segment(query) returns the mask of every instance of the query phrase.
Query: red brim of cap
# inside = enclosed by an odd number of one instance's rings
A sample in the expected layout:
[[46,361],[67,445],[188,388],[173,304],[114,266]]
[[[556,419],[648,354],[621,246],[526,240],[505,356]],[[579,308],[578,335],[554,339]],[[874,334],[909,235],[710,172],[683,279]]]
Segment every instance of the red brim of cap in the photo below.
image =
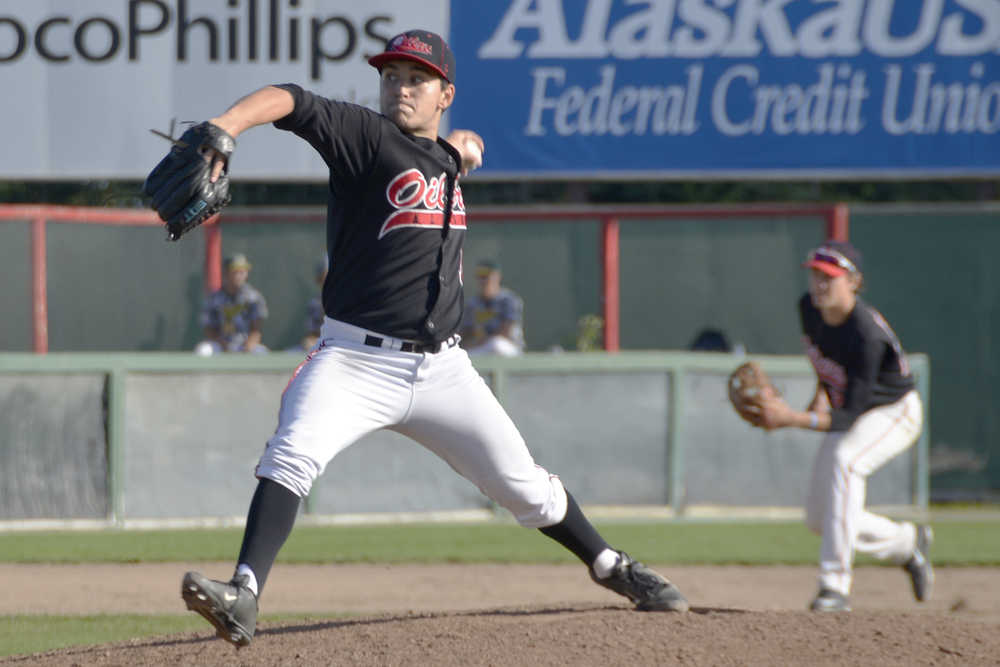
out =
[[383,65],[387,62],[395,60],[404,60],[413,62],[432,70],[444,79],[450,82],[449,78],[440,67],[418,56],[402,52],[384,52],[371,57],[367,62],[372,66],[381,71]]
[[804,263],[802,266],[817,269],[832,277],[838,277],[848,272],[840,267],[829,263],[816,260],[812,260]]

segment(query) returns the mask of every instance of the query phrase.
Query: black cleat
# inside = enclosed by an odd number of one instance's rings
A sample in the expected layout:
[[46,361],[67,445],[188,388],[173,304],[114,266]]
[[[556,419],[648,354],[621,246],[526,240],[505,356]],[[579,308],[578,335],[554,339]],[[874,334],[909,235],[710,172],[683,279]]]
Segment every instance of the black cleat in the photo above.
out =
[[196,612],[207,620],[216,628],[218,636],[238,647],[249,646],[255,632],[258,609],[257,599],[246,585],[249,578],[245,576],[234,576],[230,582],[222,582],[209,579],[197,572],[187,572],[183,579],[181,593],[188,609]]
[[607,578],[600,579],[591,571],[591,578],[598,584],[630,599],[639,611],[672,611],[683,612],[689,610],[689,603],[675,586],[664,577],[640,562],[632,560],[625,552],[619,552],[619,560],[612,572]]
[[922,525],[916,527],[916,545],[913,555],[902,567],[910,576],[914,595],[917,600],[922,602],[930,598],[934,581],[934,574],[929,554],[929,549],[933,539],[933,532],[930,526]]
[[847,612],[851,611],[848,598],[844,595],[830,589],[822,588],[809,607],[811,611],[822,612]]

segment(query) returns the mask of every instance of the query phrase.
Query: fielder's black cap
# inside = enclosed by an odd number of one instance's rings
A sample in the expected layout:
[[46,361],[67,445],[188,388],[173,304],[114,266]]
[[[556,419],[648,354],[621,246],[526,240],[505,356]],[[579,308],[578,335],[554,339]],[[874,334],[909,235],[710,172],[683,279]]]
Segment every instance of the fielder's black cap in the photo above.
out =
[[380,71],[384,63],[394,60],[408,60],[428,67],[450,83],[454,83],[455,71],[455,58],[449,46],[440,35],[426,30],[417,29],[408,31],[393,37],[387,44],[383,52],[372,57],[367,62]]

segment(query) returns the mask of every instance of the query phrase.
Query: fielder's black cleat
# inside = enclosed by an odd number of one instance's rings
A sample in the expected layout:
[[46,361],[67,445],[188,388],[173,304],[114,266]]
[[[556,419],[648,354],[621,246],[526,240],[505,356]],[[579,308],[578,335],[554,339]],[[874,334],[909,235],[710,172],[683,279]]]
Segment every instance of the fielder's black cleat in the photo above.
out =
[[913,555],[902,567],[910,576],[914,595],[917,600],[922,602],[930,598],[934,580],[934,574],[929,555],[929,549],[933,539],[932,529],[926,525],[916,526],[916,545]]
[[817,596],[810,605],[810,610],[818,612],[851,612],[848,597],[836,591],[824,588],[819,591]]
[[632,560],[625,552],[619,552],[619,560],[612,572],[607,578],[598,578],[591,569],[591,578],[598,584],[630,599],[639,611],[671,611],[684,612],[689,610],[689,603],[675,586],[664,577],[640,562]]
[[257,599],[246,585],[249,578],[245,576],[234,576],[230,583],[211,580],[197,572],[187,572],[182,581],[182,596],[188,609],[197,612],[215,627],[219,636],[239,648],[249,645],[255,632],[258,609]]

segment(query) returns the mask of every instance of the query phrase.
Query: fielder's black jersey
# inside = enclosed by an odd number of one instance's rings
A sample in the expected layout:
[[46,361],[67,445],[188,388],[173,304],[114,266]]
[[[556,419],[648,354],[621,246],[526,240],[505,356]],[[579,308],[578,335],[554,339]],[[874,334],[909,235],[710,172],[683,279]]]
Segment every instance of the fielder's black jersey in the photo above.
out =
[[278,86],[294,96],[294,111],[274,123],[277,128],[291,131],[309,142],[324,159],[330,170],[327,221],[327,248],[330,268],[323,287],[323,305],[326,316],[390,336],[427,343],[444,341],[458,330],[462,319],[463,293],[461,278],[462,244],[466,227],[464,203],[457,180],[460,154],[441,137],[436,141],[404,133],[393,121],[365,107],[321,97],[290,83]]
[[807,292],[798,302],[806,352],[829,398],[832,410],[831,432],[848,430],[859,415],[870,409],[895,402],[914,388],[914,382],[903,350],[896,335],[884,318],[876,309],[859,298],[845,322],[837,326],[825,324],[818,309],[813,304]]

